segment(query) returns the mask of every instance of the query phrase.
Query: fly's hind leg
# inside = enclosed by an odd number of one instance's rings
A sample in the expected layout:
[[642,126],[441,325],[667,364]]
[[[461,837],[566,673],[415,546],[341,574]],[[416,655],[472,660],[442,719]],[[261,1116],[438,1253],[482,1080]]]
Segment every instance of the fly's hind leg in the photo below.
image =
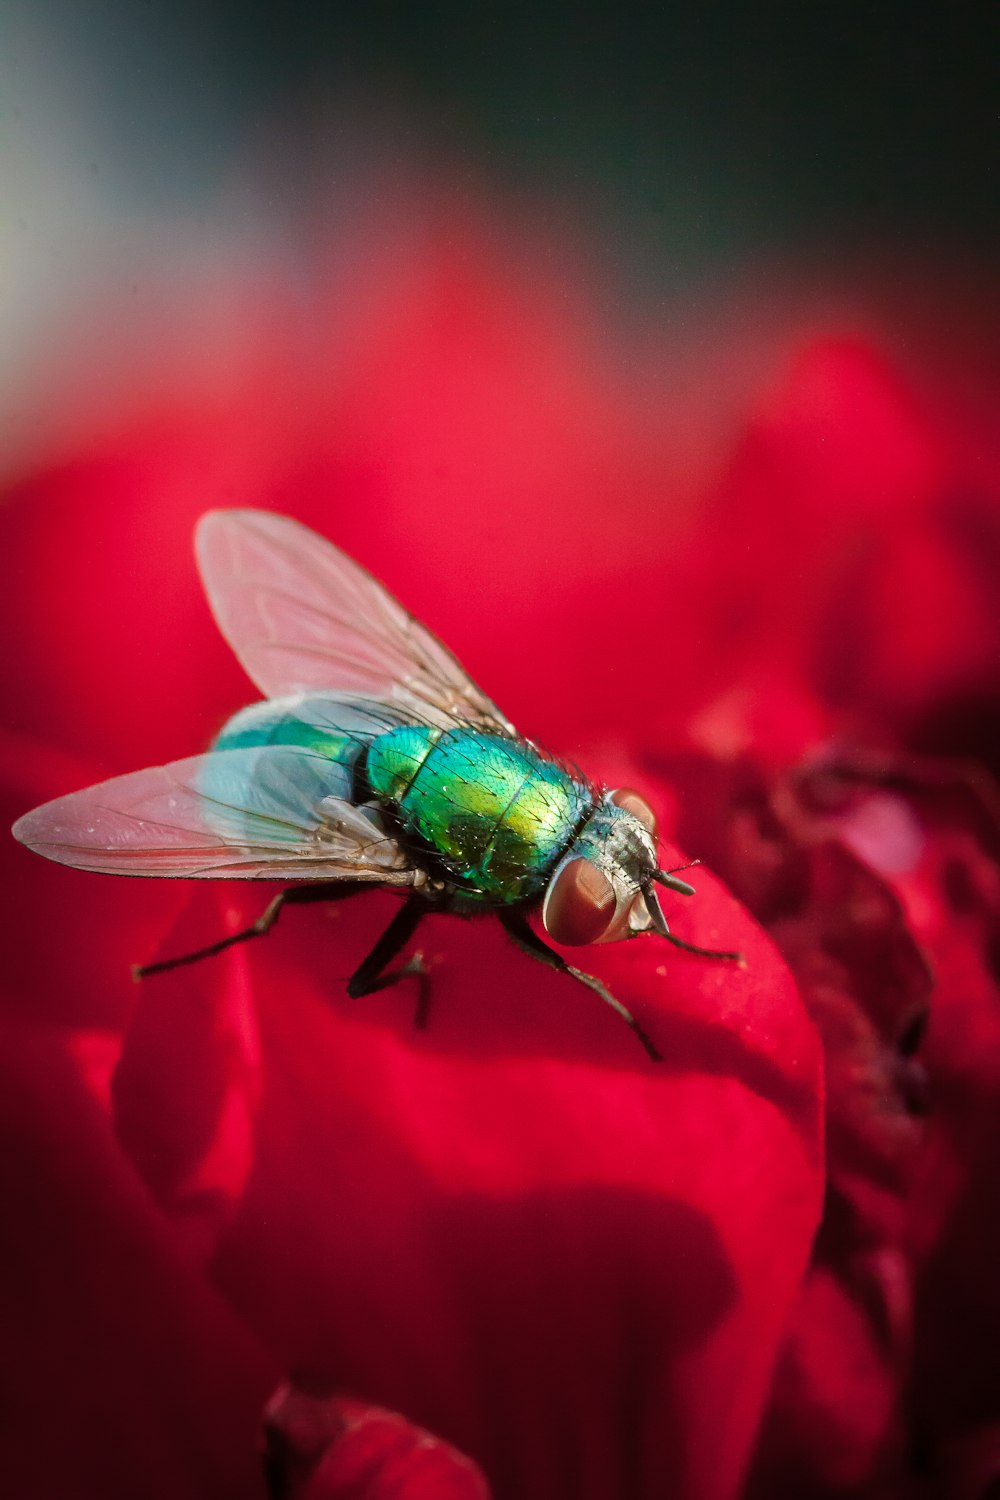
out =
[[329,901],[341,899],[356,894],[365,887],[354,883],[339,885],[331,883],[307,885],[285,889],[276,895],[257,919],[247,927],[190,953],[144,965],[135,965],[132,970],[133,976],[137,981],[156,974],[194,963],[213,956],[238,943],[265,935],[274,927],[285,904],[302,904],[315,901]]
[[411,976],[416,978],[418,986],[418,1000],[414,1024],[421,1029],[426,1027],[430,1000],[430,978],[420,952],[406,962],[393,969],[388,968],[415,931],[427,909],[427,901],[421,895],[412,895],[400,909],[373,948],[348,981],[347,992],[351,998],[360,998],[377,992]]
[[600,980],[569,964],[534,932],[523,913],[514,909],[501,914],[501,923],[520,949],[558,972],[566,974],[588,987],[625,1020],[652,1061],[662,1061],[662,1056],[629,1010],[613,996]]

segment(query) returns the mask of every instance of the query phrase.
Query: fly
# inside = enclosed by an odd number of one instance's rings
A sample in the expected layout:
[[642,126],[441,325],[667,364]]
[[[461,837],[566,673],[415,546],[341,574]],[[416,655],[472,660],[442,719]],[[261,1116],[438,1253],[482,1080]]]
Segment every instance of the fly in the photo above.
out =
[[707,957],[740,961],[740,954],[696,948],[671,934],[657,897],[657,886],[692,896],[692,886],[658,865],[654,811],[637,791],[603,789],[524,738],[469,678],[451,653],[364,569],[322,538],[291,519],[253,509],[206,513],[196,528],[196,555],[206,593],[219,627],[264,698],[230,718],[207,753],[116,778],[47,803],[22,817],[12,831],[23,844],[52,860],[86,870],[133,876],[272,880],[286,883],[254,924],[201,950],[139,968],[139,978],[212,956],[235,943],[266,934],[288,903],[339,899],[375,887],[397,891],[404,903],[346,986],[351,997],[369,994],[412,974],[421,982],[420,1023],[426,1019],[428,980],[419,957],[391,967],[427,912],[496,915],[521,950],[592,989],[628,1023],[651,1058],[660,1055],[638,1022],[599,980],[567,962],[536,933],[528,914],[538,910],[545,934],[562,946],[579,946],[655,932],[681,949]]

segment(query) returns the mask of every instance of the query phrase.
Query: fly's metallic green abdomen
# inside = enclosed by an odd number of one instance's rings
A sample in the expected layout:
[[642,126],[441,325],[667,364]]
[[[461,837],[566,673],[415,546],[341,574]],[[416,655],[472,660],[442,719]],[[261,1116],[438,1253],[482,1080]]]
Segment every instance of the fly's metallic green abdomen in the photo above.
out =
[[271,700],[253,704],[234,715],[226,724],[215,741],[216,750],[247,749],[262,747],[287,746],[307,750],[343,765],[353,765],[373,738],[385,729],[385,722],[376,712],[359,705],[349,705],[335,698],[328,699],[317,696],[301,699]]
[[[216,750],[287,746],[306,749],[330,763],[328,794],[343,797],[373,795],[393,815],[413,845],[423,844],[457,886],[494,904],[511,904],[539,894],[557,861],[594,805],[590,788],[525,742],[471,729],[442,730],[422,725],[402,724],[386,728],[385,709],[333,699],[311,698],[255,704],[232,718],[216,740]],[[363,765],[368,787],[353,785],[357,766]],[[317,775],[317,761],[302,761],[301,774]],[[296,762],[289,760],[285,773],[294,775]]]
[[536,895],[592,805],[591,791],[560,766],[540,756],[528,743],[472,730],[443,731],[406,724],[377,737],[368,751],[366,770],[371,791],[393,811],[407,833],[421,837],[445,865],[455,883],[498,903],[511,903]]

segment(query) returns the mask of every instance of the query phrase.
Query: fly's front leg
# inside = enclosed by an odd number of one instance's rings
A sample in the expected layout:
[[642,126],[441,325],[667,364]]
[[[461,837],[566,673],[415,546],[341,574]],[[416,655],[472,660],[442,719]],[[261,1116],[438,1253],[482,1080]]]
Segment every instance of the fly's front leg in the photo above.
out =
[[700,947],[680,939],[671,932],[667,931],[661,934],[673,945],[680,950],[702,957],[735,962],[739,967],[746,968],[746,961],[744,955],[737,951],[711,950]]
[[427,900],[419,895],[411,895],[395,916],[373,948],[348,981],[347,992],[351,998],[360,998],[388,987],[411,975],[418,981],[418,1001],[414,1024],[422,1029],[426,1026],[430,999],[430,985],[428,973],[421,954],[417,954],[405,963],[387,972],[387,967],[399,953],[415,931],[427,910]]
[[599,979],[569,964],[536,934],[521,911],[514,910],[500,913],[501,923],[520,949],[558,972],[566,974],[588,987],[625,1020],[652,1061],[662,1061],[661,1055],[629,1010],[615,998]]
[[286,904],[303,904],[316,901],[333,901],[356,894],[365,887],[355,883],[336,885],[332,883],[293,887],[279,892],[256,920],[246,928],[190,953],[144,965],[133,966],[133,977],[138,981],[153,975],[209,958],[238,943],[265,935],[272,929]]

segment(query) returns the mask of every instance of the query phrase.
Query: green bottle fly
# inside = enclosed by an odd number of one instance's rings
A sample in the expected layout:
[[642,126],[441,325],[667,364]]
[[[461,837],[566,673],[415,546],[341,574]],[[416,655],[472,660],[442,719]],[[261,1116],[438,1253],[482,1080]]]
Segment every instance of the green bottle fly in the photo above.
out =
[[539,935],[528,918],[537,908],[545,934],[564,947],[655,933],[688,952],[738,961],[739,954],[698,949],[670,933],[654,887],[693,896],[690,885],[657,866],[655,815],[638,792],[598,789],[526,740],[464,672],[453,655],[362,567],[296,522],[263,511],[211,511],[198,523],[195,553],[217,623],[265,698],[231,717],[207,753],[127,775],[49,802],[18,819],[14,836],[51,859],[84,869],[131,875],[279,880],[284,887],[254,924],[199,951],[144,967],[139,976],[195,961],[268,931],[288,901],[335,900],[377,885],[406,897],[399,911],[346,986],[350,995],[367,994],[409,973],[420,981],[420,1018],[426,1017],[428,982],[419,954],[395,970],[390,965],[430,910],[467,916],[494,910],[515,942],[533,957],[587,985],[628,1022],[651,1057],[659,1053],[634,1018],[599,980],[570,964]]

